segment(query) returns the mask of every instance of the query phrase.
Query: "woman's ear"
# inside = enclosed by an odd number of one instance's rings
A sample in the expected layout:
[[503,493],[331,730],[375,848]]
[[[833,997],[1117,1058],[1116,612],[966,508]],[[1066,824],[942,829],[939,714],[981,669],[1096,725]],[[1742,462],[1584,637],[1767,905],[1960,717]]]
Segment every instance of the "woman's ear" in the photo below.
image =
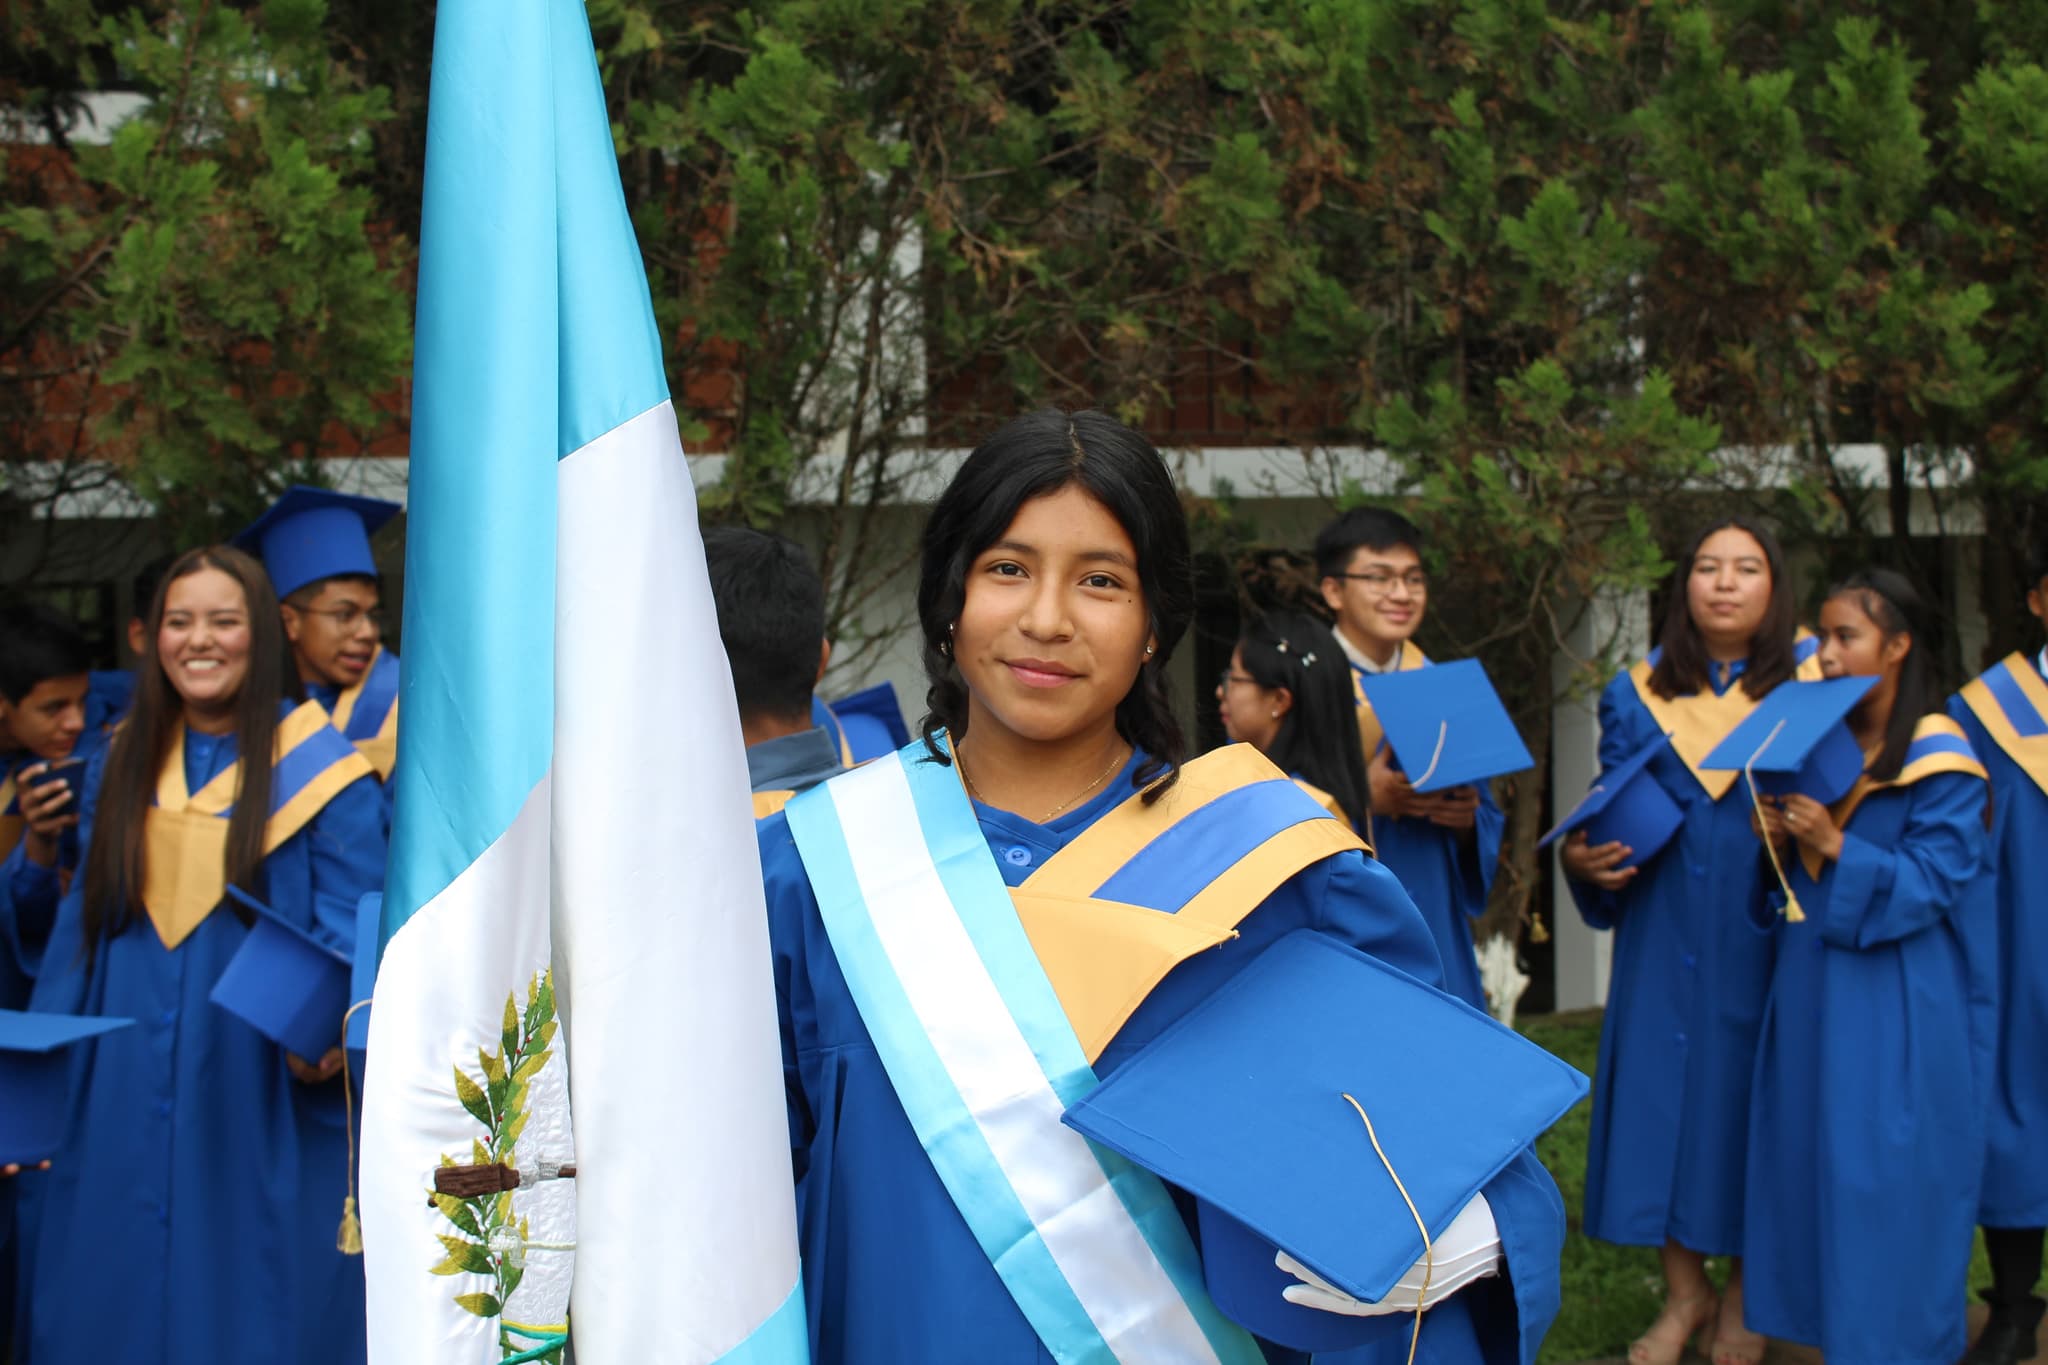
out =
[[1275,719],[1284,718],[1291,710],[1294,699],[1291,689],[1284,687],[1271,689],[1270,696],[1271,715]]
[[1890,636],[1885,640],[1881,649],[1881,661],[1888,665],[1901,664],[1914,647],[1914,639],[1908,631],[1901,631]]

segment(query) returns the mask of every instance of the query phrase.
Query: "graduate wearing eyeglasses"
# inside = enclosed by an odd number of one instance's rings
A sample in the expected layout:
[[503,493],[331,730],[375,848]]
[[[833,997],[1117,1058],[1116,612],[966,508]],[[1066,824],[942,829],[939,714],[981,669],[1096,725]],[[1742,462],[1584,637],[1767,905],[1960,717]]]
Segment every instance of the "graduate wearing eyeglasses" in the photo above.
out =
[[399,658],[381,644],[385,621],[380,581],[368,538],[401,510],[397,503],[298,485],[289,489],[264,515],[236,536],[234,544],[260,557],[275,588],[293,663],[307,696],[327,709],[334,724],[370,762],[385,787],[387,822],[393,794],[390,781],[395,766],[399,692]]
[[1483,782],[1425,794],[1417,792],[1384,741],[1384,729],[1365,696],[1362,680],[1379,674],[1423,668],[1431,662],[1411,640],[1425,616],[1431,582],[1421,560],[1423,535],[1407,518],[1383,508],[1360,507],[1342,515],[1319,532],[1314,551],[1324,602],[1336,616],[1335,633],[1355,676],[1358,726],[1370,791],[1369,830],[1360,831],[1378,859],[1394,872],[1427,921],[1442,958],[1446,989],[1480,1009],[1487,1008],[1470,922],[1484,912],[1499,860],[1505,817]]
[[[1987,1147],[1978,1221],[1983,1227],[1993,1283],[1982,1295],[1991,1308],[1988,1322],[1966,1359],[1967,1365],[2006,1365],[2032,1358],[2045,1301],[2035,1291],[2042,1272],[2044,1227],[2048,1227],[2048,1032],[2048,921],[2041,913],[2041,889],[2048,874],[2048,650],[2033,654],[2014,653],[1966,685],[1947,705],[1990,774],[1993,819],[1991,836],[1997,867],[1999,1014],[1995,1078],[1987,1118]],[[2048,541],[2035,546],[2027,574],[2026,607],[2036,619],[2048,624]]]
[[[1731,734],[1723,762],[1752,769],[1764,797],[1753,816],[1773,867],[1770,890],[1750,907],[1759,926],[1772,930],[1776,952],[1754,1074],[1744,1229],[1746,1325],[1757,1333],[1819,1347],[1829,1365],[1950,1365],[1965,1347],[1965,1285],[1978,1206],[1996,1016],[1996,920],[1985,771],[1956,722],[1940,711],[1925,604],[1900,574],[1872,569],[1834,587],[1819,613],[1822,683],[1789,685],[1771,695],[1777,733]],[[1764,767],[1782,760],[1800,765],[1776,797]]]

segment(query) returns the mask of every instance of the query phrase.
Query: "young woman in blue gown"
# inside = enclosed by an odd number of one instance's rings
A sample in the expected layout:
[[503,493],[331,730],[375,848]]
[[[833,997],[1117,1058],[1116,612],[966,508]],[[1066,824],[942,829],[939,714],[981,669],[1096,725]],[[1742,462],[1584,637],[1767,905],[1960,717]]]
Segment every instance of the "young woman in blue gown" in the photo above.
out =
[[1820,662],[1826,676],[1880,679],[1847,719],[1867,761],[1855,789],[1829,807],[1795,794],[1763,805],[1760,835],[1771,840],[1802,918],[1794,919],[1776,885],[1752,909],[1778,946],[1755,1071],[1745,1233],[1748,1324],[1766,1335],[1818,1346],[1830,1365],[1950,1365],[1964,1349],[1964,1297],[1983,1165],[1984,1119],[1996,1026],[1996,921],[1985,773],[1958,725],[1941,711],[1924,604],[1898,573],[1871,569],[1832,589],[1820,611]]
[[348,1173],[338,1046],[325,1057],[297,1058],[209,1000],[211,989],[248,934],[248,912],[221,895],[232,882],[340,951],[352,947],[357,899],[380,886],[385,849],[381,797],[372,769],[313,703],[294,703],[276,601],[259,565],[236,550],[216,546],[186,553],[167,572],[152,610],[133,712],[89,770],[81,820],[85,865],[49,918],[11,913],[0,929],[35,970],[31,1010],[131,1018],[135,1024],[78,1047],[67,1140],[48,1172],[21,1175],[21,1356],[43,1365],[257,1365],[269,1362],[360,1362],[364,1348],[361,1262],[336,1249]]
[[1588,1154],[1585,1229],[1602,1241],[1658,1247],[1667,1291],[1661,1315],[1629,1350],[1630,1365],[1675,1365],[1688,1338],[1699,1334],[1717,1365],[1754,1365],[1764,1344],[1743,1326],[1744,1267],[1735,1259],[1718,1303],[1704,1260],[1741,1255],[1750,1079],[1770,968],[1772,943],[1749,927],[1743,909],[1758,889],[1748,803],[1733,777],[1697,767],[1712,747],[1800,666],[1794,601],[1776,539],[1761,525],[1733,516],[1705,526],[1678,559],[1656,650],[1608,684],[1599,705],[1601,768],[1609,770],[1672,735],[1647,772],[1683,811],[1683,825],[1664,847],[1625,867],[1634,851],[1613,843],[1590,847],[1583,831],[1571,834],[1560,854],[1579,912],[1591,927],[1614,930],[1613,966],[1594,1087],[1594,1116]]
[[[964,840],[930,854],[958,908],[954,879],[983,868],[999,899],[984,922],[958,911],[976,941],[1019,919],[1002,886],[1023,896],[1131,811],[1182,810],[1217,764],[1253,766],[1268,797],[1307,808],[1304,831],[1329,830],[1325,854],[1302,859],[1246,906],[1225,941],[1183,956],[1096,1036],[1063,993],[1060,1004],[1097,1077],[1109,1074],[1286,933],[1307,928],[1330,934],[1427,983],[1442,979],[1431,935],[1397,882],[1272,766],[1235,744],[1183,767],[1184,741],[1168,697],[1167,662],[1193,617],[1191,558],[1185,517],[1163,462],[1145,439],[1102,414],[1043,411],[1013,421],[978,446],[935,506],[924,534],[918,604],[930,690],[923,736],[900,754],[829,780],[759,826],[781,1019],[812,1359],[815,1365],[973,1361],[1009,1365],[1081,1359],[1305,1361],[1304,1355],[1250,1339],[1206,1302],[1198,1266],[1184,1301],[1211,1335],[1191,1351],[1146,1349],[1149,1316],[1126,1314],[1114,1288],[1132,1264],[1029,1289],[1038,1252],[1068,1223],[1115,1217],[1116,1201],[1067,1205],[1050,1227],[990,1246],[975,1217],[1028,1196],[946,1183],[937,1166],[979,1158],[982,1131],[1004,1130],[1020,1187],[1039,1185],[1061,1146],[1056,1114],[1030,1130],[1013,1102],[983,1123],[924,1124],[928,1097],[896,1080],[897,1058],[945,1049],[904,1039],[904,1022],[890,992],[874,989],[873,957],[819,901],[843,904],[827,854],[858,864],[854,825],[867,818],[871,845],[891,835],[856,796],[913,771],[944,776],[946,809],[959,808]],[[1557,1305],[1563,1209],[1550,1179],[1526,1149],[1482,1190],[1500,1241],[1498,1272],[1450,1295],[1423,1317],[1424,1357],[1446,1362],[1531,1361]],[[1067,957],[1094,971],[1121,951],[1109,928],[1152,895],[1148,884],[1119,887],[1124,904],[1068,898]],[[1064,1350],[1038,1325],[1072,1297],[1109,1296],[1123,1325],[1113,1345]],[[1405,1360],[1414,1317],[1354,1303],[1372,1337],[1345,1361]],[[1049,942],[1033,931],[1024,962],[1006,958],[991,979],[1056,972]],[[1185,1241],[1189,1205],[1179,1200],[1150,1232]],[[835,809],[845,844],[828,847],[814,822]],[[1169,877],[1206,854],[1177,846]],[[914,1040],[941,1038],[916,1017]],[[1256,871],[1248,855],[1229,871]]]
[[1337,817],[1361,833],[1366,827],[1370,796],[1360,747],[1352,741],[1357,722],[1351,671],[1330,628],[1299,612],[1273,611],[1252,619],[1244,628],[1215,693],[1225,732],[1232,741],[1250,743],[1296,781]]

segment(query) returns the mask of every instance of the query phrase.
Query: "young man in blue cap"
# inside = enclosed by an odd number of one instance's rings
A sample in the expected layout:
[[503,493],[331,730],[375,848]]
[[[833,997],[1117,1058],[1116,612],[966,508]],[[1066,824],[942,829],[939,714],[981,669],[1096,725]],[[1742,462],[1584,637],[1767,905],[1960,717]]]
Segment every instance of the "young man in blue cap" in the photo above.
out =
[[831,733],[815,723],[814,689],[829,660],[822,581],[800,547],[779,536],[744,528],[716,527],[704,531],[706,560],[721,638],[729,660],[747,753],[756,818],[773,814],[794,795],[843,770],[841,748]]
[[[2036,1335],[2046,1305],[2036,1290],[2042,1273],[2044,1230],[2048,1223],[2048,1044],[2048,930],[2039,913],[2039,890],[2048,868],[2048,723],[2048,649],[2035,654],[2013,653],[1964,687],[1947,705],[1989,773],[1998,911],[1999,1024],[1996,1041],[1995,1078],[1987,1111],[1987,1149],[1978,1211],[1993,1281],[1982,1296],[1991,1307],[1988,1323],[1965,1359],[1966,1365],[2007,1365],[2036,1356]],[[2048,625],[2048,540],[2034,545],[2027,570],[2026,606],[2037,619]]]
[[327,709],[335,725],[371,763],[386,786],[387,812],[390,798],[389,782],[396,757],[399,659],[382,646],[381,583],[368,538],[400,510],[399,504],[299,485],[289,489],[262,517],[235,536],[235,544],[260,556],[280,600],[284,628],[298,674],[309,696]]
[[[1395,874],[1425,917],[1439,947],[1447,989],[1482,1010],[1486,1007],[1469,920],[1483,913],[1498,861],[1505,818],[1484,786],[1464,786],[1424,795],[1415,791],[1383,741],[1384,731],[1360,687],[1358,713],[1370,787],[1372,820],[1367,838],[1377,858]],[[1430,583],[1421,559],[1422,532],[1403,516],[1383,508],[1359,506],[1326,525],[1316,538],[1315,557],[1324,601],[1336,617],[1335,632],[1358,678],[1425,667],[1431,662],[1411,641],[1426,612]]]

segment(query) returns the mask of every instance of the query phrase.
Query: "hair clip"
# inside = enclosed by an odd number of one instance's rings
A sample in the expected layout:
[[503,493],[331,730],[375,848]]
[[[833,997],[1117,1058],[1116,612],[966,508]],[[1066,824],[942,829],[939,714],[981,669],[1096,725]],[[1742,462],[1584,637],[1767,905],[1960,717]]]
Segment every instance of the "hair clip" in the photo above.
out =
[[1289,649],[1289,643],[1284,637],[1277,642],[1275,648],[1277,653],[1286,654]]
[[1317,656],[1312,652],[1301,657],[1301,663],[1304,668],[1311,667],[1316,661]]

